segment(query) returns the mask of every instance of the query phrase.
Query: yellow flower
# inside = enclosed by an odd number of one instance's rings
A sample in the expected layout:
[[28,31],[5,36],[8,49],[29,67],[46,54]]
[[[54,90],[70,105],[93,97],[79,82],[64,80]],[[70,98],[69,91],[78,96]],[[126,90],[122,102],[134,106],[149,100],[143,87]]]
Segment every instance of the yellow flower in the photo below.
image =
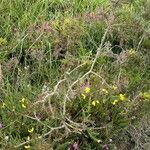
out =
[[28,107],[24,104],[22,104],[20,105],[24,108],[26,108]]
[[30,149],[31,146],[28,144],[29,145],[25,145],[24,148],[26,149]]
[[118,100],[115,100],[111,103],[114,105],[116,105],[118,102]]
[[28,131],[29,133],[33,133],[34,130],[33,126],[30,130],[29,128]]
[[28,101],[26,100],[28,99],[22,98],[20,101],[22,108],[27,108]]
[[125,99],[125,94],[119,94],[119,97],[121,101],[124,101]]
[[88,87],[85,88],[85,92],[86,94],[90,93],[90,88]]
[[102,140],[97,140],[98,143],[102,142]]
[[95,106],[96,104],[96,102],[94,101],[92,101],[92,105]]
[[15,107],[14,105],[12,111],[14,112],[15,111]]
[[108,91],[106,89],[102,89],[103,92],[107,94],[108,94]]
[[86,97],[86,95],[82,93],[81,95],[83,98],[84,100]]
[[98,100],[94,100],[93,102],[92,100],[92,105],[95,106],[97,105],[95,104],[99,104],[99,101]]
[[6,105],[3,101],[1,108],[5,108]]
[[27,139],[28,142],[30,140],[30,136],[28,136]]
[[130,49],[129,52],[130,55],[135,55],[136,53],[135,49]]
[[117,88],[117,86],[113,85],[112,88],[114,90],[118,89]]
[[20,102],[23,103],[27,102],[28,101],[24,98],[22,98]]

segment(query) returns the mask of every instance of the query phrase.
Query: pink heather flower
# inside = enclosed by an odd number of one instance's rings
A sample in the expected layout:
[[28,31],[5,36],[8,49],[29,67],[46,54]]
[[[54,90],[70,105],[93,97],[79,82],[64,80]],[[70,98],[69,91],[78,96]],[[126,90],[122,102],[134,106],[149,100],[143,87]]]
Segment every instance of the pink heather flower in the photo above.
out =
[[108,150],[109,149],[106,143],[105,146],[104,144],[102,148],[104,149],[102,150]]
[[75,142],[73,145],[73,150],[78,150],[78,144]]
[[50,27],[48,22],[47,22],[42,25],[42,29],[47,32],[51,32],[52,28],[51,30],[51,27]]
[[89,88],[90,86],[88,82],[84,83],[81,84],[81,89],[84,90],[85,88]]
[[3,126],[3,125],[1,121],[0,124],[0,130]]

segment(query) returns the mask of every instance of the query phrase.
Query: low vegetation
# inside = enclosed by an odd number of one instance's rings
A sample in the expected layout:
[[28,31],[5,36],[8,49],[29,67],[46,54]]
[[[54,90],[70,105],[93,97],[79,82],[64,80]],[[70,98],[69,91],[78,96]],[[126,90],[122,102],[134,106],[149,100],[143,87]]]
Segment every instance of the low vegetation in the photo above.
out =
[[145,150],[150,149],[150,96],[149,81],[150,71],[149,67],[150,45],[150,12],[149,14],[150,2],[147,0],[55,0],[5,0],[1,0],[0,3],[0,94],[0,149],[5,150],[21,149],[42,150],[46,150],[50,149],[63,150],[69,149],[78,150]]

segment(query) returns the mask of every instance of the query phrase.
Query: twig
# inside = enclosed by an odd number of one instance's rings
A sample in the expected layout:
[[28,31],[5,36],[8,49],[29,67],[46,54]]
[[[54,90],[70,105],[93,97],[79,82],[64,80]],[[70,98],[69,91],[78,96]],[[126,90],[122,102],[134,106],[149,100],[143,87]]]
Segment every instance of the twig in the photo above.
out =
[[54,95],[55,94],[56,94],[58,87],[62,82],[66,81],[66,77],[65,79],[60,80],[55,86],[53,90],[53,92],[49,93],[47,93],[43,100],[38,101],[33,104],[34,105],[38,104],[39,103],[44,103],[47,99],[49,97]]
[[102,38],[101,43],[98,49],[97,48],[97,52],[92,64],[88,72],[86,72],[83,76],[79,78],[71,84],[64,98],[63,109],[63,113],[64,117],[66,113],[66,103],[68,98],[69,100],[69,94],[73,86],[81,80],[83,79],[91,73],[92,73],[92,71],[99,56],[104,43],[104,42],[106,38],[106,36],[109,30],[109,27],[108,27],[105,32]]
[[92,71],[91,73],[97,76],[101,79],[102,79],[103,82],[110,88],[109,84],[107,83],[105,79],[96,73]]
[[85,65],[86,63],[86,62],[79,65],[69,72],[65,73],[69,75],[72,73],[80,67]]

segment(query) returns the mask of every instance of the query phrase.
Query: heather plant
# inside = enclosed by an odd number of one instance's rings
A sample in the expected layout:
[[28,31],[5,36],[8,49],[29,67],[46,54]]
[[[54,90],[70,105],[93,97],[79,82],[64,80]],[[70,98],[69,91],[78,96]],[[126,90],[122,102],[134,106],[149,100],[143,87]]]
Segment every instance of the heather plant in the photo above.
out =
[[149,110],[150,104],[149,73],[149,37],[149,0],[137,0],[133,1],[125,0],[117,1],[113,0],[42,0],[44,1],[36,0],[26,1],[14,0],[10,1],[6,0],[0,2],[0,11],[1,15],[0,30],[0,149],[34,149],[41,150],[54,149],[63,150],[67,149],[80,150],[94,150],[119,149],[123,150],[130,149],[149,149],[150,142],[149,129]]

